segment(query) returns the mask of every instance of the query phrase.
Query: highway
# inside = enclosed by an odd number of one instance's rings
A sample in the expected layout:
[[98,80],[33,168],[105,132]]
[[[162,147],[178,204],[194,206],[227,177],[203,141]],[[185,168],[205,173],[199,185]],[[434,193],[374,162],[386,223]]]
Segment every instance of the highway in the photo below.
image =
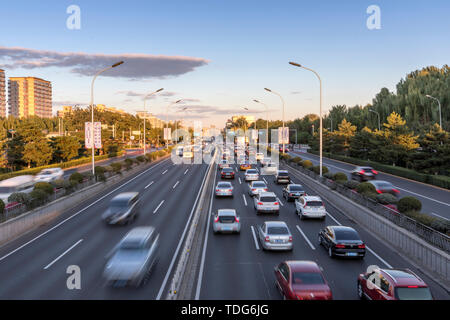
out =
[[[207,165],[174,165],[170,158],[152,165],[140,174],[135,174],[124,182],[111,186],[104,192],[93,199],[89,199],[64,213],[54,221],[0,248],[0,299],[154,299],[165,296],[170,273],[181,238],[207,169]],[[107,255],[119,241],[130,229],[142,225],[153,225],[159,232],[161,237],[160,247],[161,251],[160,259],[147,284],[140,288],[112,288],[105,285],[102,275]],[[111,198],[121,192],[136,191],[140,192],[141,210],[139,218],[131,224],[124,226],[106,226],[101,219],[101,215],[106,209]],[[68,290],[66,286],[67,275],[66,268],[70,265],[78,265],[81,270],[81,290]]]
[[[300,220],[295,213],[294,202],[287,202],[282,196],[282,185],[275,185],[272,176],[262,176],[268,183],[269,191],[275,192],[282,204],[279,216],[264,214],[257,216],[253,207],[253,201],[248,194],[248,185],[244,181],[244,171],[237,171],[237,165],[233,165],[237,173],[234,182],[234,198],[212,198],[212,214],[223,208],[232,208],[236,209],[241,221],[241,234],[214,234],[212,230],[212,216],[209,221],[208,230],[204,245],[204,254],[202,263],[204,270],[197,282],[197,299],[246,299],[269,300],[282,298],[274,283],[274,267],[284,260],[313,260],[321,266],[332,291],[334,299],[358,299],[356,288],[357,275],[364,272],[369,265],[377,265],[383,268],[409,268],[421,277],[430,287],[435,299],[449,299],[447,292],[439,285],[418,270],[402,257],[379,239],[373,236],[370,232],[351,221],[329,203],[325,201],[325,205],[329,214],[324,221],[312,220]],[[357,230],[368,248],[365,258],[361,260],[331,259],[328,255],[327,251],[318,244],[318,233],[320,229],[328,225],[340,225],[350,226]],[[269,220],[281,220],[286,222],[293,236],[294,248],[292,252],[267,252],[263,251],[253,232],[258,224]],[[299,177],[291,175],[293,182],[302,184]],[[310,195],[316,194],[306,187],[306,192]],[[220,180],[220,175],[217,171],[216,182]]]
[[[422,212],[435,216],[450,220],[450,191],[445,189],[422,183],[381,172],[377,176],[377,180],[383,180],[391,182],[400,192],[400,197],[411,196],[418,198],[422,203]],[[355,165],[334,160],[323,157],[323,165],[327,167],[332,172],[343,172],[347,174],[350,180],[350,173],[355,167]],[[293,156],[299,156],[305,160],[311,160],[315,166],[319,164],[319,157],[313,154],[296,151],[293,151],[288,153]]]

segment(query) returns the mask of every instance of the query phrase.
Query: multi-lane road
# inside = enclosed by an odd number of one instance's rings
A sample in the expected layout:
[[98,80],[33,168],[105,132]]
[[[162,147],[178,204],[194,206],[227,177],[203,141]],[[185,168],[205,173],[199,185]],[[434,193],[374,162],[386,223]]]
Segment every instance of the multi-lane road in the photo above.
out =
[[[377,180],[383,180],[391,182],[400,192],[400,197],[411,196],[418,198],[422,203],[422,212],[438,217],[450,220],[450,191],[437,187],[381,172],[377,176]],[[343,172],[347,174],[350,180],[350,172],[356,167],[354,165],[323,157],[323,165],[328,167],[331,172]],[[299,156],[306,160],[311,160],[315,166],[319,164],[319,157],[310,153],[300,152],[295,150],[289,153],[293,156]]]

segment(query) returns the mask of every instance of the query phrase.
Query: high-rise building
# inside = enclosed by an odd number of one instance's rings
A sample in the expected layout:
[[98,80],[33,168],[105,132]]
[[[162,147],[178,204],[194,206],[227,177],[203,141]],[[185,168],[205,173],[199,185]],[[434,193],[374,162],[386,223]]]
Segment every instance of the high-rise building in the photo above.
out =
[[52,117],[52,89],[51,82],[35,77],[10,77],[8,83],[8,91],[9,113],[11,115],[21,118],[32,116],[40,116],[38,117],[48,118]]
[[57,116],[61,118],[64,118],[66,116],[70,116],[72,114],[73,110],[72,106],[62,106],[62,110],[57,111]]
[[243,118],[247,121],[248,125],[250,125],[254,123],[255,121],[255,117],[253,116],[237,115],[239,116],[232,116],[232,122],[236,122],[239,118]]
[[6,92],[5,78],[5,74],[4,70],[0,69],[0,117],[5,117],[6,115],[6,96],[5,92]]

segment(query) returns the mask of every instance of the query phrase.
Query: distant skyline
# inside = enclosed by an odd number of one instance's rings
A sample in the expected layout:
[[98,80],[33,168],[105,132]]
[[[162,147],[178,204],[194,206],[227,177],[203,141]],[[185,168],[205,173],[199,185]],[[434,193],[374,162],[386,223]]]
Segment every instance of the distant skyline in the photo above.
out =
[[[164,91],[147,101],[147,111],[164,119],[167,105],[179,99],[186,99],[180,106],[171,110],[169,119],[180,118],[180,107],[188,107],[188,112],[182,114],[185,119],[200,119],[206,125],[222,126],[231,115],[248,113],[265,119],[265,108],[252,100],[257,99],[269,105],[271,119],[281,119],[281,103],[278,97],[262,90],[267,87],[279,92],[286,101],[286,120],[302,117],[309,113],[319,113],[319,83],[313,73],[287,65],[289,61],[296,61],[317,71],[323,79],[325,113],[333,105],[344,104],[349,106],[369,104],[383,86],[395,92],[395,85],[410,72],[431,65],[439,67],[449,63],[450,4],[447,0],[425,1],[367,1],[363,0],[335,1],[212,1],[105,1],[28,0],[1,4],[0,68],[5,70],[5,78],[20,76],[38,77],[52,82],[54,113],[63,105],[89,105],[92,75],[102,68],[119,60],[125,60],[124,64],[98,78],[95,85],[94,103],[115,107],[133,113],[143,108],[142,96],[163,87]],[[381,11],[381,30],[369,30],[365,24],[370,15],[366,11],[370,5],[378,5]],[[81,30],[68,30],[66,23],[70,15],[66,11],[71,4],[80,7]]]

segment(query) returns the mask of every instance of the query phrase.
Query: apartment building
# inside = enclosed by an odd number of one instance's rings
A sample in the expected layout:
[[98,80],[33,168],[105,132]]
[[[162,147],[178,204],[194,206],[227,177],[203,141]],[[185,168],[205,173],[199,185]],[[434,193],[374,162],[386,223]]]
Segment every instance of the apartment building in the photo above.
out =
[[52,118],[52,87],[51,82],[35,77],[10,77],[8,83],[8,91],[9,113],[11,115],[20,118],[25,118],[31,116],[36,116],[46,118]]
[[0,69],[0,117],[6,117],[6,90],[5,77],[5,73],[3,69]]
[[57,116],[61,118],[63,118],[72,114],[73,110],[72,106],[62,106],[62,110],[58,110],[57,112]]

